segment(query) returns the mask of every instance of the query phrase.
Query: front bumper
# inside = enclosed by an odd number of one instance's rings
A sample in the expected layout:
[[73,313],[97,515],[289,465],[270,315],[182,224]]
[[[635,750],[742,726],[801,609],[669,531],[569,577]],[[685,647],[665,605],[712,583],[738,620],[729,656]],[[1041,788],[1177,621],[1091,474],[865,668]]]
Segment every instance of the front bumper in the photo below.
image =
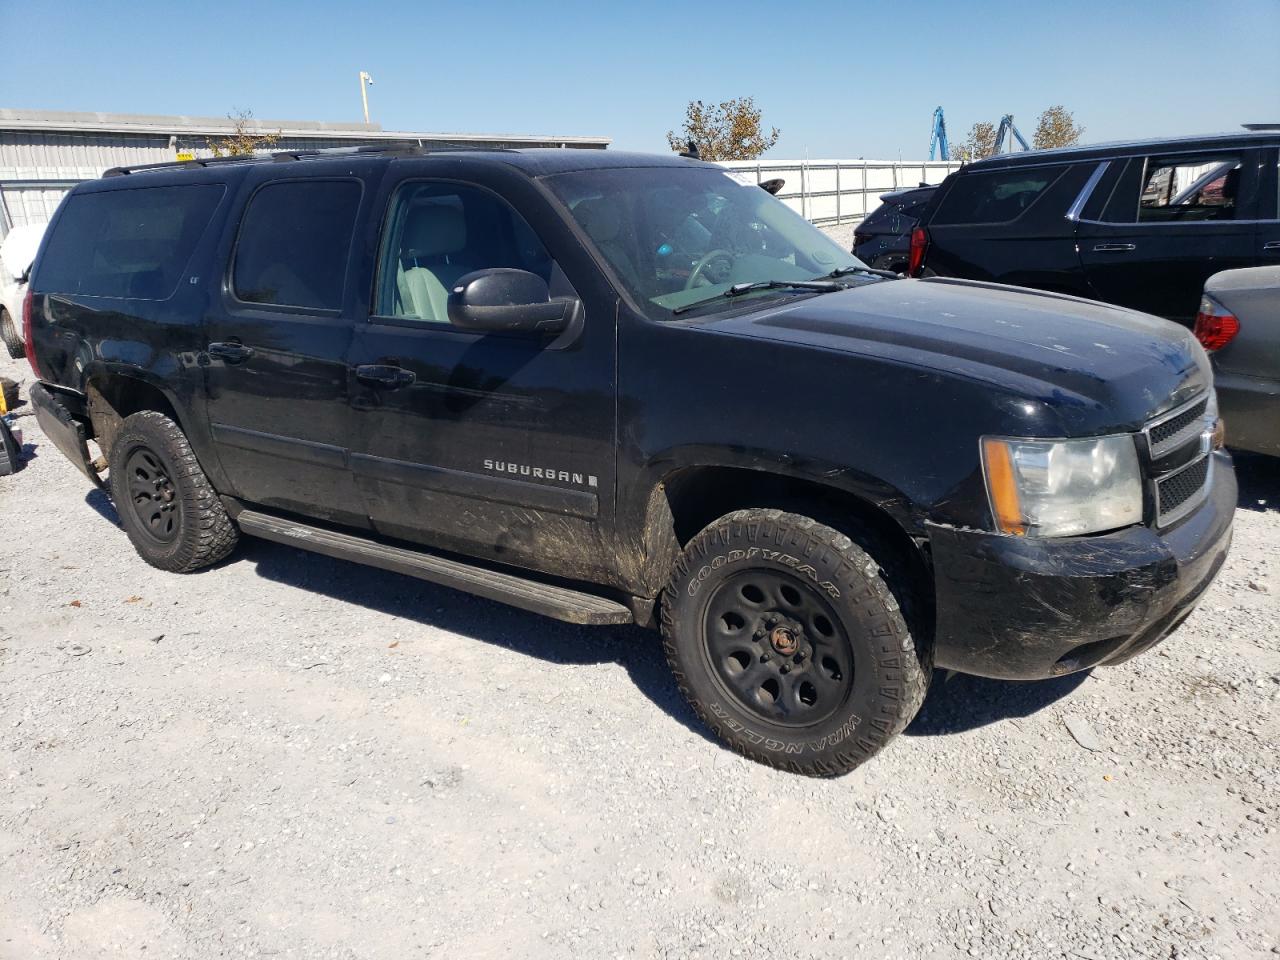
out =
[[1230,543],[1238,489],[1229,456],[1216,451],[1211,488],[1203,505],[1163,534],[1140,526],[1105,535],[1067,538],[1024,538],[939,527],[931,529],[937,612],[935,663],[940,667],[988,677],[1023,680],[1042,679],[1102,665],[1120,663],[1156,645],[1189,615],[1225,560]]

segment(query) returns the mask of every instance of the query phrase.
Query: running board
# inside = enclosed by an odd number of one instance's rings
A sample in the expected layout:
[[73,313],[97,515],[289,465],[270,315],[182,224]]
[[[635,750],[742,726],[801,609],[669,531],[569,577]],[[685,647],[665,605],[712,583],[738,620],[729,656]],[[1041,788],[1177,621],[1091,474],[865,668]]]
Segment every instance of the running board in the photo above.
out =
[[591,625],[629,624],[634,622],[631,609],[616,601],[563,587],[546,584],[516,575],[491,570],[417,551],[385,545],[357,536],[327,530],[249,510],[243,510],[234,518],[243,533],[325,555],[403,574],[463,591],[574,624]]

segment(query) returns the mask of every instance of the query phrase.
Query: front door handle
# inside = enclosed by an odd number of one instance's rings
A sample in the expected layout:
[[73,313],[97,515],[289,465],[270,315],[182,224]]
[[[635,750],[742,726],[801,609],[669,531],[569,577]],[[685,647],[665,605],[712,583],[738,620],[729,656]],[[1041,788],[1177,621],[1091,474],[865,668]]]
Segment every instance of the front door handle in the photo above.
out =
[[1280,240],[1275,241],[1271,241],[1264,243],[1263,248],[1262,246],[1263,251],[1280,251]]
[[1093,247],[1093,252],[1128,252],[1136,250],[1136,245],[1132,243],[1100,243]]
[[206,351],[209,355],[223,360],[228,363],[240,363],[252,357],[255,353],[254,349],[237,342],[232,341],[228,342],[215,342],[209,344]]
[[356,377],[360,382],[373,387],[387,389],[396,389],[411,385],[416,381],[416,375],[411,371],[397,366],[380,364],[359,365],[355,369]]

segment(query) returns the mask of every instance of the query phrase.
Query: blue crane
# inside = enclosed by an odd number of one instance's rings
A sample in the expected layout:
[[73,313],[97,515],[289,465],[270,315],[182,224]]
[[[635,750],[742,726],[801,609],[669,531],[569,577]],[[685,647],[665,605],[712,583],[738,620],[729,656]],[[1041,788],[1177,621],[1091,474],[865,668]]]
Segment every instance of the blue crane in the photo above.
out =
[[933,161],[940,147],[940,159],[945,161],[950,159],[948,142],[943,108],[939,106],[934,110],[931,141],[929,151],[929,160]]
[[1030,150],[1031,148],[1014,123],[1013,114],[1006,114],[1001,119],[997,131],[994,143],[994,154],[1005,152],[1004,144],[1007,137],[1009,143],[1009,153],[1013,150],[1014,137],[1024,150]]

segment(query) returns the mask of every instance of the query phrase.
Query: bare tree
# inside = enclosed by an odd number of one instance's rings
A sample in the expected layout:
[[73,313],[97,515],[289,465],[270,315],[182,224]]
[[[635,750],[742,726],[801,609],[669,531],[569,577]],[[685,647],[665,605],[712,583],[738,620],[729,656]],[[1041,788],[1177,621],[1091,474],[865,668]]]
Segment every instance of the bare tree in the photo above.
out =
[[765,133],[761,121],[761,112],[751,96],[731,99],[714,105],[708,105],[699,100],[688,103],[685,119],[680,134],[670,130],[666,136],[673,150],[684,150],[690,141],[696,144],[701,159],[715,161],[756,159],[778,141],[781,132],[775,127]]
[[234,122],[231,133],[223,137],[208,139],[207,144],[215,157],[251,155],[257,151],[274,146],[281,139],[280,131],[261,133],[251,130],[251,126],[255,127],[252,110],[238,110],[226,116]]
[[1033,139],[1033,145],[1036,150],[1077,145],[1086,128],[1075,125],[1073,113],[1061,105],[1054,105],[1043,111],[1039,116]]

